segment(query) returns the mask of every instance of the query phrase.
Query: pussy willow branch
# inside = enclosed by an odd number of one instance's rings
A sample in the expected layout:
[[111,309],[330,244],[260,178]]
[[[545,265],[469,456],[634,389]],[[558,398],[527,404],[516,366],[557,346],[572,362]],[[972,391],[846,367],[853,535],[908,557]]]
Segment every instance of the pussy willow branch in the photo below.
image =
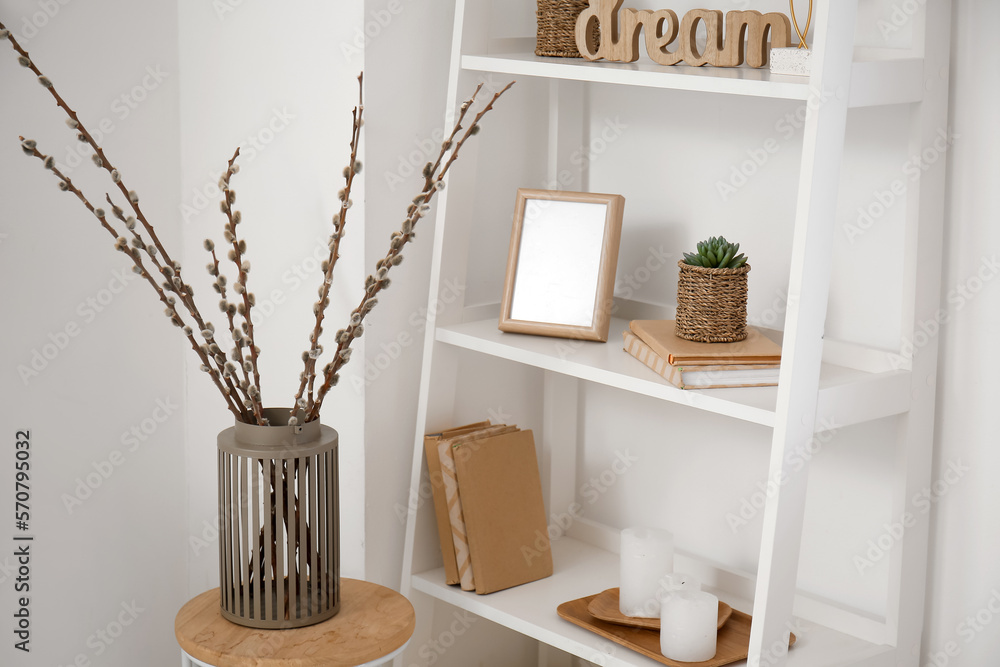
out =
[[228,219],[226,238],[233,246],[229,256],[239,273],[233,289],[242,296],[242,308],[237,310],[243,317],[246,329],[254,382],[247,389],[247,393],[258,425],[266,425],[268,421],[264,418],[260,390],[260,379],[258,363],[259,349],[256,344],[251,314],[254,298],[247,288],[247,279],[250,269],[249,263],[242,258],[246,242],[238,239],[237,228],[242,219],[241,212],[232,210],[232,205],[235,201],[235,192],[230,187],[230,179],[236,171],[235,162],[241,151],[238,147],[229,161],[226,172],[221,181],[223,196],[221,207]]
[[126,217],[122,208],[114,202],[109,193],[105,193],[105,198],[111,209],[113,216],[119,220],[131,234],[131,242],[134,247],[146,251],[154,267],[162,276],[163,270],[163,266],[159,259],[159,254],[155,253],[151,255],[148,252],[147,245],[142,237],[141,233],[136,228],[136,220],[133,216]]
[[[208,265],[209,273],[216,278],[215,287],[220,295],[220,310],[226,315],[228,322],[228,329],[234,342],[234,347],[232,353],[232,360],[238,364],[237,371],[234,375],[238,381],[234,383],[241,392],[239,396],[244,406],[251,400],[247,390],[249,386],[249,375],[245,367],[242,352],[242,329],[238,334],[235,320],[236,306],[228,302],[225,276],[221,274],[219,261],[215,251],[214,243],[206,240],[206,249],[211,253],[212,263]],[[243,372],[243,380],[239,380],[239,372]]]
[[362,324],[365,317],[376,305],[378,293],[390,285],[388,274],[392,266],[398,266],[402,262],[401,248],[414,238],[417,222],[428,212],[429,206],[435,195],[444,185],[443,179],[458,157],[461,149],[469,138],[479,132],[481,120],[493,107],[499,98],[513,86],[514,82],[510,82],[491,99],[477,114],[467,129],[463,123],[482,87],[478,85],[471,98],[461,105],[458,117],[448,138],[443,142],[436,160],[426,165],[423,173],[425,180],[423,190],[413,200],[407,211],[407,215],[399,231],[393,233],[390,242],[390,247],[384,258],[377,263],[375,275],[370,275],[366,281],[365,292],[358,307],[353,311],[348,327],[338,333],[338,346],[333,359],[324,369],[324,381],[318,391],[316,399],[306,415],[306,422],[317,419],[325,397],[339,377],[339,370],[349,361],[351,354],[350,346],[356,337],[354,333]]
[[[168,268],[160,262],[158,252],[150,252],[149,246],[145,242],[139,230],[136,229],[136,220],[133,216],[126,217],[122,208],[116,205],[110,195],[106,192],[105,199],[111,207],[112,214],[123,223],[132,236],[131,244],[135,248],[146,253],[159,274],[165,278],[163,285],[165,291],[169,291],[179,294],[181,289],[187,297],[192,298],[189,292],[190,286],[178,285],[173,284],[174,271],[172,267]],[[214,344],[214,330],[211,324],[200,321],[206,329],[200,333],[204,336],[207,332],[212,335],[206,337],[207,343],[201,347],[206,356],[210,356],[220,370],[224,370],[224,365],[219,363],[217,358],[219,350],[213,348],[218,346]],[[223,371],[223,379],[230,393],[238,391],[238,385],[233,384]],[[186,326],[184,330],[186,335],[193,333]],[[245,418],[248,414],[241,409],[242,414]]]
[[[23,49],[4,24],[0,21],[0,35],[11,43],[12,47],[19,55],[18,62],[34,73],[41,84],[48,89],[58,105],[68,116],[67,124],[77,132],[77,138],[94,148],[93,162],[99,167],[105,169],[124,196],[133,212],[152,242],[152,247],[143,248],[151,258],[157,251],[163,258],[163,263],[159,268],[166,278],[164,289],[175,293],[196,323],[200,336],[211,330],[201,316],[193,299],[193,289],[182,280],[180,263],[174,261],[160,241],[151,223],[147,220],[140,207],[138,195],[127,187],[120,174],[80,120],[78,114],[64,101],[48,78],[42,73],[31,59],[29,53]],[[229,394],[234,390],[232,386],[225,388],[218,378],[213,378],[232,410],[233,404]],[[92,213],[95,209],[74,185],[75,191]],[[195,342],[204,363],[206,356],[211,357],[221,367],[216,357],[203,351]],[[163,290],[151,276],[149,281],[159,291]],[[64,175],[60,175],[64,183],[69,180]],[[210,336],[206,341],[206,345],[211,346]],[[187,336],[193,339],[193,333]],[[244,413],[241,408],[237,413]],[[212,367],[210,362],[205,366]]]
[[329,255],[324,265],[324,278],[318,293],[319,298],[314,307],[315,325],[310,337],[310,349],[303,354],[304,369],[300,377],[300,385],[293,400],[290,416],[295,417],[299,411],[308,412],[313,407],[315,400],[313,388],[316,375],[315,368],[323,349],[319,342],[323,330],[322,326],[329,303],[329,294],[336,264],[340,257],[339,250],[341,241],[344,235],[348,212],[352,205],[351,194],[355,176],[360,173],[361,165],[357,160],[364,109],[363,88],[363,74],[358,76],[359,100],[352,113],[353,123],[350,144],[350,156],[349,163],[344,172],[345,186],[340,194],[341,206],[339,213],[334,217],[334,229],[329,242]]
[[0,22],[0,31],[7,31],[7,38],[16,52],[24,59],[21,63],[35,74],[44,87],[46,87],[55,100],[57,104],[69,117],[71,127],[77,131],[80,137],[94,149],[98,166],[104,168],[129,202],[138,219],[143,225],[157,249],[162,255],[166,264],[173,264],[173,261],[140,209],[138,205],[138,198],[133,191],[129,190],[118,174],[117,170],[80,120],[78,115],[63,99],[48,79],[42,73],[31,59],[29,53],[19,45],[13,34],[8,32],[4,23]]
[[[101,209],[94,207],[81,190],[75,186],[72,180],[53,165],[49,167],[60,180],[60,188],[74,194],[99,221],[101,225],[116,241],[115,247],[129,256],[133,263],[137,273],[147,280],[166,309],[166,313],[174,324],[182,328],[192,347],[204,364],[208,365],[209,361],[194,337],[192,328],[185,325],[175,306],[175,300],[167,295],[150,271],[144,266],[139,247],[129,248],[127,240],[117,232],[108,220],[105,212]],[[225,398],[229,408],[237,418],[241,418],[241,411],[237,408],[220,382],[218,374],[212,368],[211,377]],[[47,165],[48,157],[32,147],[29,153]]]

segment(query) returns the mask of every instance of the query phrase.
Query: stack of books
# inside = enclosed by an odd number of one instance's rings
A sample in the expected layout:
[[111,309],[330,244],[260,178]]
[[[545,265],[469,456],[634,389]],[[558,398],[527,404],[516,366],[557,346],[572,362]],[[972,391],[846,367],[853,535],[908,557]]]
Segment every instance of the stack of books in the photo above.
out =
[[486,594],[551,576],[553,567],[537,458],[532,432],[507,425],[493,425],[486,421],[427,435],[424,441],[447,583],[460,585],[462,589]]
[[679,338],[674,334],[674,320],[633,320],[624,334],[624,350],[680,389],[698,389],[773,386],[777,385],[780,365],[781,347],[753,327],[748,327],[749,335],[744,341],[733,343],[701,343]]

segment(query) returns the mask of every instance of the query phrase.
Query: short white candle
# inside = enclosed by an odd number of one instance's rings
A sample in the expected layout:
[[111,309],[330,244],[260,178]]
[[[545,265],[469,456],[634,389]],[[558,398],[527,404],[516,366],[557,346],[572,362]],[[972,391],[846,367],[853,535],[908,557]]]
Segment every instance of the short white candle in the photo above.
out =
[[717,647],[718,599],[715,595],[701,591],[678,591],[666,596],[662,602],[660,640],[661,653],[669,659],[684,662],[699,662],[709,660],[715,656]]
[[620,610],[622,614],[635,617],[656,618],[659,614],[659,605],[657,593],[660,588],[660,579],[673,571],[673,536],[669,531],[637,527],[623,530],[621,534],[620,565]]

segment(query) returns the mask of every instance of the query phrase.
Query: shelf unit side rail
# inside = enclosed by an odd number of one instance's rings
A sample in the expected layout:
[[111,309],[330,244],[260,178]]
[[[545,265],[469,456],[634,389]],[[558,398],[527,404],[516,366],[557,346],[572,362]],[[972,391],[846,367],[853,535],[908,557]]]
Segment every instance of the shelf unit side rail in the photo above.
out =
[[832,245],[835,223],[840,165],[843,153],[852,64],[857,0],[823,3],[818,8],[814,63],[810,86],[813,93],[828,96],[826,103],[807,105],[792,252],[783,351],[768,479],[776,482],[777,491],[766,500],[750,642],[749,664],[771,667],[781,667],[787,663],[787,646],[795,594],[809,466],[797,471],[788,463],[796,449],[805,448],[814,436],[825,320],[832,268]]
[[[893,521],[908,518],[915,521],[894,544],[890,553],[890,574],[887,607],[888,621],[896,626],[899,652],[917,666],[920,653],[926,598],[926,577],[929,541],[929,516],[915,507],[914,499],[932,486],[937,361],[939,325],[936,330],[928,333],[929,323],[941,325],[942,247],[945,215],[946,155],[951,144],[946,144],[943,155],[908,188],[906,201],[907,243],[907,280],[910,287],[901,330],[904,337],[908,335],[911,349],[911,408],[899,424],[896,444],[892,515]],[[923,36],[919,46],[925,61],[925,93],[923,101],[911,108],[908,155],[921,154],[928,148],[939,149],[941,139],[950,137],[948,106],[950,51],[951,1],[928,3],[915,17],[914,34]],[[918,331],[927,337],[918,346]]]
[[[435,215],[435,226],[430,270],[428,300],[428,325],[425,329],[422,347],[422,369],[418,393],[417,421],[415,430],[411,476],[411,493],[421,485],[423,465],[423,436],[427,428],[427,419],[431,395],[429,366],[434,359],[435,327],[431,308],[441,285],[441,262],[444,244],[443,239],[446,223],[444,213],[447,207],[449,191],[446,187],[439,195]],[[455,63],[460,59],[465,2],[458,0],[456,4],[454,30],[456,37],[453,43],[448,88],[448,108],[445,114],[443,127],[447,127],[449,119],[454,117],[455,100],[458,94],[458,70]],[[402,582],[403,594],[408,595],[412,573],[410,566],[413,560],[415,507],[410,506],[408,512],[404,548]]]
[[[415,428],[400,591],[415,606],[416,622],[413,638],[404,653],[393,661],[394,667],[401,667],[417,660],[416,650],[432,633],[436,600],[427,596],[415,595],[412,581],[415,568],[420,570],[428,556],[426,552],[438,547],[436,537],[424,537],[423,542],[433,542],[433,547],[425,543],[418,545],[417,532],[418,518],[434,514],[427,502],[421,502],[420,490],[423,478],[424,459],[423,436],[427,431],[431,415],[453,407],[457,375],[456,354],[436,355],[437,298],[442,288],[446,253],[445,232],[448,226],[448,211],[455,196],[451,194],[452,188],[447,187],[437,196],[429,282],[427,322],[424,333],[417,413]],[[489,8],[482,2],[456,0],[445,114],[442,127],[450,128],[457,116],[462,80],[461,55],[466,44],[472,42],[485,43],[488,33]],[[464,294],[459,294],[451,308],[460,313],[464,304]],[[446,185],[454,180],[450,173],[445,179]],[[470,145],[471,153],[475,156],[475,145]],[[475,164],[475,160],[466,157],[466,161]]]

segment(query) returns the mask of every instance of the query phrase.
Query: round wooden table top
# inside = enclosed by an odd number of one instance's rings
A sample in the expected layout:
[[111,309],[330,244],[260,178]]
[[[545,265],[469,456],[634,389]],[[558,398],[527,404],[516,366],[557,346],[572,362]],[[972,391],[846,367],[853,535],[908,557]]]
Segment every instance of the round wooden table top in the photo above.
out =
[[336,616],[321,623],[303,628],[274,630],[256,629],[237,625],[223,618],[220,611],[220,594],[218,588],[203,593],[189,601],[176,615],[175,634],[180,647],[193,658],[220,667],[353,667],[384,657],[406,643],[414,631],[415,617],[413,607],[404,596],[388,588],[364,581],[341,578],[341,608]]

